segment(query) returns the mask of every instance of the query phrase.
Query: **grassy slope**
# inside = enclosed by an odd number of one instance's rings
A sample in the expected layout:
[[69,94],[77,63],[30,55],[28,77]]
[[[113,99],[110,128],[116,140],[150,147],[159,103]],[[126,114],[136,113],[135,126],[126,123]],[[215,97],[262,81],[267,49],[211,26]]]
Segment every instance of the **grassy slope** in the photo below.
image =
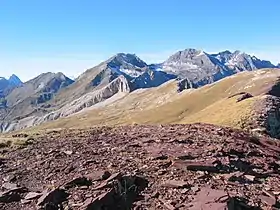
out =
[[[201,88],[192,90],[186,90],[179,94],[175,91],[177,90],[176,82],[172,81],[159,87],[150,89],[136,91],[106,106],[93,109],[89,111],[78,114],[74,116],[47,123],[37,128],[38,129],[89,127],[103,125],[112,125],[131,124],[136,123],[140,124],[171,123],[184,123],[203,122],[236,127],[242,127],[244,122],[249,121],[254,111],[254,102],[262,99],[259,95],[267,92],[276,82],[280,74],[280,70],[260,70],[253,72],[245,72],[229,77],[210,85],[205,86]],[[243,91],[248,92],[256,96],[236,104],[236,97],[228,99],[228,96]]]

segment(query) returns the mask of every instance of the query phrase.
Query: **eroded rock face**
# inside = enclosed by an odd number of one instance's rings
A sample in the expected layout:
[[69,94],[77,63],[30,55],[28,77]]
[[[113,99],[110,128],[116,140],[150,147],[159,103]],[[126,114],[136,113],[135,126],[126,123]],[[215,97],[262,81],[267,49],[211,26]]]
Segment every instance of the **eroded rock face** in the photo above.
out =
[[[74,130],[51,132],[34,143],[21,150],[0,150],[1,155],[5,156],[5,161],[0,161],[0,184],[4,187],[2,191],[9,189],[14,192],[0,193],[0,209],[70,209],[137,209],[194,209],[210,209],[214,210],[223,209],[260,209],[279,208],[280,190],[280,141],[266,137],[256,137],[242,131],[203,124],[196,124],[192,125],[146,126],[129,126],[114,128],[104,127],[87,130]],[[27,190],[22,191],[18,188]]]
[[265,96],[261,103],[257,104],[257,109],[256,107],[258,118],[257,116],[257,120],[258,128],[264,130],[265,133],[275,138],[280,138],[280,101],[279,97],[268,95],[266,96]]

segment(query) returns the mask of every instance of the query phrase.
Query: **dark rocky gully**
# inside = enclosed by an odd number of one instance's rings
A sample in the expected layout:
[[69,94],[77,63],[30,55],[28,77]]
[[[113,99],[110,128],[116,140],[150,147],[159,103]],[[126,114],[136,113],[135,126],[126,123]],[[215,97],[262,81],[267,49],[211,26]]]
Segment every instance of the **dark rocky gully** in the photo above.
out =
[[209,209],[213,210],[224,209],[234,210],[251,209],[280,209],[280,141],[264,136],[254,136],[245,132],[229,128],[225,128],[204,124],[195,124],[191,125],[143,126],[137,125],[112,128],[106,127],[95,128],[87,130],[75,130],[53,131],[38,139],[32,144],[20,149],[1,149],[0,170],[0,209],[19,209],[28,210],[38,209],[55,210],[78,209],[91,210],[162,209],[173,210],[188,209],[192,210]]

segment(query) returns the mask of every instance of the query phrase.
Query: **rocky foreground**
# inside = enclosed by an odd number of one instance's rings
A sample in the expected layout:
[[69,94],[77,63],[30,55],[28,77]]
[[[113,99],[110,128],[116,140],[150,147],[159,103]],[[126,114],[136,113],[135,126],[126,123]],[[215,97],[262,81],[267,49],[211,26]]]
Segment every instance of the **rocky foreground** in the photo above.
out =
[[0,209],[45,209],[49,210],[64,209],[123,209],[188,209],[192,210],[205,209],[217,210],[222,209],[280,209],[280,141],[266,137],[253,136],[243,132],[228,128],[222,128],[210,125],[195,124],[189,125],[155,126],[138,126],[111,128],[106,127],[89,130],[79,130],[52,132],[24,148],[15,150],[9,149],[1,149],[0,172]]

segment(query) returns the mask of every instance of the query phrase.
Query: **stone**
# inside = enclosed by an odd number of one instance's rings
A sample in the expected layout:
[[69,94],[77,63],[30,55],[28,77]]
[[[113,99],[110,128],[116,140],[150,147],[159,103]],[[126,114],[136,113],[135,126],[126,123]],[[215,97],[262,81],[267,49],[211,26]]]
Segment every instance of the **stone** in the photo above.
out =
[[153,158],[153,160],[167,160],[168,158],[168,156],[167,155],[163,155],[161,154]]
[[69,150],[65,150],[67,151],[62,151],[67,155],[72,155],[73,153],[73,151]]
[[107,182],[102,182],[102,183],[93,189],[94,190],[102,190],[102,189],[110,187],[110,184]]
[[23,199],[21,201],[22,204],[26,204],[31,203],[31,200],[27,200]]
[[195,187],[191,187],[191,190],[196,193],[197,192],[201,191],[199,190],[201,189],[197,186],[193,186]]
[[245,178],[250,181],[253,182],[255,181],[255,176],[249,175],[244,175]]
[[90,198],[85,201],[84,205],[84,209],[88,210],[95,209],[108,209],[106,208],[112,209],[114,205],[114,193],[113,189],[110,189],[110,190],[104,193],[103,193],[95,198],[94,199]]
[[52,203],[57,204],[61,203],[67,199],[68,195],[63,189],[55,189],[50,191],[48,190],[46,190],[42,192],[42,196],[38,199],[37,206],[42,206],[48,203]]
[[101,174],[101,179],[104,180],[109,179],[111,175],[112,174],[108,171],[104,171],[102,175]]
[[159,199],[160,202],[164,205],[166,209],[171,210],[176,210],[176,208],[171,204],[167,201],[163,199]]
[[244,174],[243,172],[237,171],[238,172],[229,173],[231,174],[226,174],[222,175],[222,178],[225,180],[233,181],[234,180],[237,178],[238,178]]
[[154,192],[153,194],[152,192],[151,198],[158,198],[160,194],[158,193],[160,192]]
[[245,93],[237,99],[236,102],[240,102],[246,99],[254,97],[253,96],[253,95],[249,93]]
[[8,182],[14,181],[16,177],[14,176],[16,175],[9,175],[5,177],[4,176],[3,181]]
[[11,183],[5,183],[2,185],[2,189],[3,188],[7,190],[14,190],[18,189],[18,188],[17,184]]
[[122,176],[120,172],[118,172],[113,174],[107,179],[105,180],[108,182],[109,182],[113,180],[117,179],[117,180],[121,178]]
[[88,186],[92,184],[91,180],[90,182],[86,177],[78,177],[74,179],[64,185],[65,188],[67,189],[77,186]]
[[262,202],[270,206],[272,206],[276,204],[276,198],[274,197],[261,195],[260,198]]
[[204,171],[216,173],[219,172],[218,168],[216,168],[213,164],[204,162],[190,162],[186,163],[186,166],[187,170],[196,171]]
[[175,188],[185,188],[189,187],[189,183],[184,181],[170,180],[169,180],[165,182],[162,186],[166,187]]
[[35,192],[34,192],[30,192],[23,198],[26,200],[32,200],[37,198],[41,196],[43,194]]
[[191,204],[193,205],[188,208],[188,209],[193,210],[202,209],[204,210],[211,209],[215,210],[220,209],[227,209],[227,199],[229,198],[228,194],[224,191],[223,190],[219,190],[208,188],[202,188],[198,194],[194,197],[194,199]]
[[21,197],[19,193],[15,191],[7,191],[5,192],[0,192],[0,203],[6,203],[17,202],[21,200]]

